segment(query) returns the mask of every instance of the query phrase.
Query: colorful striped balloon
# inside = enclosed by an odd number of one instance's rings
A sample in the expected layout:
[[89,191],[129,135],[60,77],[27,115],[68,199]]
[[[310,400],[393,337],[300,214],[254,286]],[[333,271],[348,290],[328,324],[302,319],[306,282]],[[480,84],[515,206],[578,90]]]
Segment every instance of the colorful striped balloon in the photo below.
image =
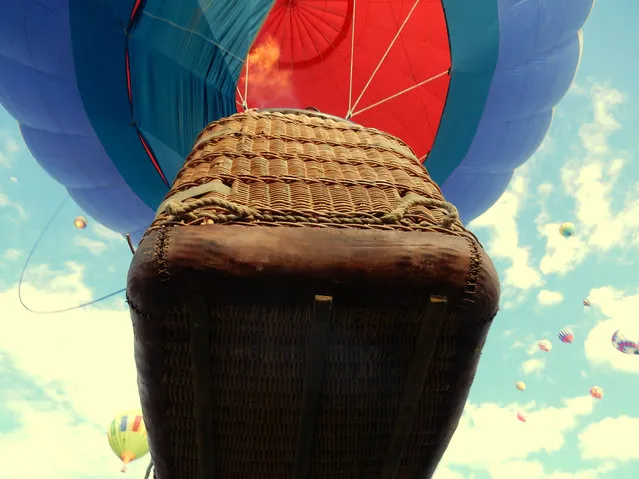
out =
[[146,429],[141,411],[137,410],[131,410],[123,413],[115,417],[110,424],[107,435],[109,444],[114,453],[120,458],[123,463],[122,472],[125,472],[128,464],[148,453],[149,448]]
[[558,334],[558,338],[564,343],[572,343],[574,340],[574,334],[572,330],[568,328],[567,328],[560,330]]
[[575,231],[575,226],[573,223],[567,222],[562,224],[561,224],[559,228],[559,232],[561,236],[568,238],[574,235]]
[[619,351],[626,354],[639,354],[639,344],[635,341],[628,339],[620,330],[616,330],[613,334],[611,340],[614,347]]

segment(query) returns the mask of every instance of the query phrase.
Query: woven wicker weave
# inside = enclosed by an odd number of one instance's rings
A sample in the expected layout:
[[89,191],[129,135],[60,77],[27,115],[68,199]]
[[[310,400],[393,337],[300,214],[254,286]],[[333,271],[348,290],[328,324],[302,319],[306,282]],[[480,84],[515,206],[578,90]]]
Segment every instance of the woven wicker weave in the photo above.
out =
[[459,419],[491,321],[498,309],[499,285],[493,266],[474,236],[467,231],[407,145],[392,136],[342,120],[306,111],[248,111],[214,122],[202,132],[135,255],[129,274],[128,297],[134,324],[140,391],[157,479],[340,479],[428,479],[432,474]]
[[[248,111],[214,122],[202,132],[184,166],[179,173],[167,198],[200,185],[216,181],[231,188],[228,195],[215,191],[185,202],[194,213],[177,215],[193,224],[210,222],[258,225],[352,227],[446,232],[457,234],[468,234],[459,221],[454,207],[445,202],[439,187],[434,183],[408,146],[393,136],[349,122],[306,111],[288,113],[264,111]],[[168,212],[182,212],[184,208],[169,211],[159,215],[151,229],[176,218]]]

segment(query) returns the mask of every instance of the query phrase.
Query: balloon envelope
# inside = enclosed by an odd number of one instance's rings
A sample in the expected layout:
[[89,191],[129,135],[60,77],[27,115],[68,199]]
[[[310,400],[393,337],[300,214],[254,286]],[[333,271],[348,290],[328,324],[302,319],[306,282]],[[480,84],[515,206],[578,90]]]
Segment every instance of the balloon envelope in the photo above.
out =
[[619,351],[626,354],[639,354],[639,342],[630,339],[625,336],[621,330],[617,330],[612,334],[611,340],[613,347]]
[[558,338],[564,343],[572,343],[574,340],[574,333],[571,329],[567,328],[563,329],[558,332]]
[[74,226],[78,229],[82,229],[86,228],[87,224],[87,221],[85,217],[79,216],[74,219]]
[[590,394],[593,398],[598,399],[602,399],[604,394],[603,391],[603,389],[597,386],[593,386],[590,390]]
[[552,350],[552,343],[547,339],[543,339],[538,342],[538,345],[539,349],[545,352],[548,352]]
[[132,410],[120,414],[113,419],[109,427],[107,435],[109,444],[114,454],[122,460],[123,464],[122,472],[124,472],[128,463],[141,457],[148,453],[149,448],[146,429],[141,411],[137,410]]
[[575,232],[575,228],[574,224],[570,223],[566,222],[568,223],[562,223],[559,228],[559,231],[560,235],[567,238],[573,236]]
[[553,108],[569,88],[581,56],[580,30],[592,8],[593,0],[549,1],[542,0],[461,2],[453,0],[411,2],[359,0],[338,0],[331,2],[264,0],[245,2],[202,2],[198,0],[50,0],[46,2],[0,0],[0,103],[18,120],[25,142],[41,166],[65,187],[85,212],[110,229],[138,238],[148,225],[200,131],[209,122],[235,112],[239,106],[317,107],[327,113],[348,117],[364,125],[379,128],[404,139],[424,162],[450,202],[456,204],[465,222],[475,218],[493,204],[506,188],[514,170],[538,148],[550,124]]

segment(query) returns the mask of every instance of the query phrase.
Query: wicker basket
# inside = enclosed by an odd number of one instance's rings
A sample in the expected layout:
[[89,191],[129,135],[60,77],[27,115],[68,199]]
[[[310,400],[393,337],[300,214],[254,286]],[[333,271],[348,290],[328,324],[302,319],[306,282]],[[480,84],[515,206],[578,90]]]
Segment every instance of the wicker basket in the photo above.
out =
[[467,231],[407,145],[388,134],[312,111],[247,111],[212,123],[202,132],[135,255],[129,272],[128,297],[133,319],[140,392],[158,479],[309,479],[314,478],[423,479],[431,476],[458,423],[490,324],[498,308],[499,284],[493,265],[474,236]]

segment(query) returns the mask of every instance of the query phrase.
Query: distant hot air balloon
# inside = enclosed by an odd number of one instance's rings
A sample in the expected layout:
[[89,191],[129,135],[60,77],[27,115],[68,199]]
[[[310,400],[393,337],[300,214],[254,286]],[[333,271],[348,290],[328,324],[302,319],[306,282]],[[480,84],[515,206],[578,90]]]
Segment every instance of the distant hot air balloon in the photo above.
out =
[[559,228],[559,232],[562,236],[567,238],[573,236],[575,232],[575,227],[574,223],[566,222],[561,224]]
[[127,464],[143,456],[148,453],[149,448],[146,429],[141,411],[137,410],[121,413],[112,421],[107,434],[109,444],[114,453],[123,461],[122,473],[126,471]]
[[635,341],[629,340],[620,330],[616,330],[613,334],[611,340],[613,347],[619,351],[626,354],[639,354],[639,343]]
[[518,413],[517,414],[517,419],[522,422],[526,422],[526,418],[524,414],[520,412]]
[[598,386],[593,386],[590,390],[590,395],[594,398],[599,400],[603,398],[604,393],[602,388]]
[[564,343],[572,343],[574,339],[574,334],[572,330],[568,328],[567,328],[560,330],[558,334],[558,338]]
[[582,301],[582,302],[585,307],[587,307],[591,306],[591,305],[590,301],[587,298]]
[[543,339],[538,342],[538,346],[541,351],[548,352],[552,350],[552,343],[547,339]]
[[526,384],[522,381],[518,381],[516,384],[516,388],[520,391],[524,391],[526,388]]
[[88,223],[86,218],[82,216],[77,216],[74,220],[74,226],[78,229],[82,229],[86,228],[87,224]]

